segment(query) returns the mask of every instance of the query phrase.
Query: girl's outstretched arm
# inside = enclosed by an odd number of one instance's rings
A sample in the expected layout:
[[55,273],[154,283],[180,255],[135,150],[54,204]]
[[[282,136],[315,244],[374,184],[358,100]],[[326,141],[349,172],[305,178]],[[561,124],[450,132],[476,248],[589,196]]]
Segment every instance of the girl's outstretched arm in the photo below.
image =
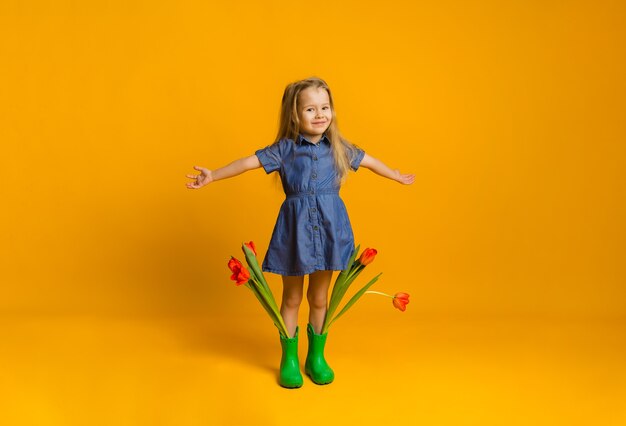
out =
[[414,182],[415,174],[401,174],[398,169],[393,170],[386,165],[381,161],[365,153],[365,154],[360,164],[361,166],[369,169],[375,173],[379,175],[393,180],[398,182],[402,184],[411,184]]
[[261,167],[261,164],[256,155],[252,155],[234,161],[224,167],[213,170],[214,171],[198,166],[194,166],[194,169],[200,171],[200,175],[187,174],[186,176],[191,179],[195,179],[195,182],[189,182],[185,185],[190,189],[198,189],[214,181],[229,178],[240,174],[247,171]]

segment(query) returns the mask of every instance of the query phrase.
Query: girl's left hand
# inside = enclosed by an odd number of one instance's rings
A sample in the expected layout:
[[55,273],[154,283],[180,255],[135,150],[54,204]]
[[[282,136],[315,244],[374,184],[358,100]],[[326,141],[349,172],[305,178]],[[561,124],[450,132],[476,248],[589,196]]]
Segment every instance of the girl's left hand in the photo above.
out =
[[395,170],[396,177],[396,181],[402,184],[409,185],[407,184],[411,184],[414,182],[415,176],[414,174],[401,174],[399,170]]

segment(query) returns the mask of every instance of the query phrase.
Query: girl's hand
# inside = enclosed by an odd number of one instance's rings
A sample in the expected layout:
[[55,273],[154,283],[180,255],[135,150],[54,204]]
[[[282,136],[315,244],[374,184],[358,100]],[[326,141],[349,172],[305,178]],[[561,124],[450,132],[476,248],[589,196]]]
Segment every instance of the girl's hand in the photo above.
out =
[[195,182],[190,182],[186,184],[188,189],[198,189],[212,182],[213,180],[212,171],[202,167],[194,166],[194,169],[200,171],[200,175],[187,174],[186,176],[191,179],[195,179]]
[[407,184],[412,184],[414,181],[415,175],[413,174],[401,174],[399,170],[395,170],[395,176],[396,174],[395,180],[402,184],[409,185]]
[[365,153],[360,165],[371,170],[375,173],[386,178],[394,180],[402,184],[408,185],[414,182],[415,174],[403,174],[397,169],[392,169],[379,160]]

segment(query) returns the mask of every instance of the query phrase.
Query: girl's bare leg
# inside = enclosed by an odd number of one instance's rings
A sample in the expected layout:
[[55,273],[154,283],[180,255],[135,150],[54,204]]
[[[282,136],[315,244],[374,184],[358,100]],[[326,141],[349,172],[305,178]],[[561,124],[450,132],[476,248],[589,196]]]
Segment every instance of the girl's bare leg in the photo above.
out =
[[307,294],[307,298],[310,306],[309,321],[313,328],[316,334],[320,334],[325,318],[327,310],[327,303],[328,293],[333,271],[325,271],[317,271],[309,275],[309,284]]
[[303,288],[304,276],[282,276],[283,284],[283,291],[281,309],[280,311],[286,326],[289,333],[289,337],[294,337],[298,321],[298,312],[303,296]]

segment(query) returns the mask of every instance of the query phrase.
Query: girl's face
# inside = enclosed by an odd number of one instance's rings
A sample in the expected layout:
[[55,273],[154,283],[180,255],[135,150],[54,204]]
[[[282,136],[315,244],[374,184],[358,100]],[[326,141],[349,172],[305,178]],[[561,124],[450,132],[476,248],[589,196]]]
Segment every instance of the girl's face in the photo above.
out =
[[317,143],[328,128],[332,119],[332,113],[329,96],[326,89],[310,87],[301,91],[299,95],[297,104],[298,116],[300,123],[300,133],[313,143]]

